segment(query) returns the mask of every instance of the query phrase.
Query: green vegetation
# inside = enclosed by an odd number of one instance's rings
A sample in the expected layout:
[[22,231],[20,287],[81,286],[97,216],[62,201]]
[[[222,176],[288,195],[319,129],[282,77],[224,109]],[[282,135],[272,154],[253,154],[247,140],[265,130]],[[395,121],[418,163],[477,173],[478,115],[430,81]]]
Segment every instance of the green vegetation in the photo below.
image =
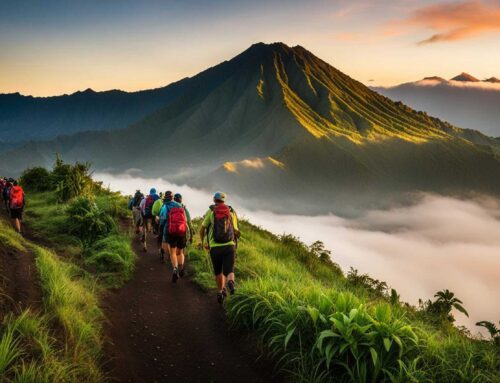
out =
[[[31,251],[36,257],[36,267],[44,294],[43,305],[39,312],[27,309],[17,315],[11,313],[5,316],[0,331],[0,371],[1,381],[14,382],[61,382],[98,382],[104,380],[100,368],[101,330],[102,314],[98,306],[96,280],[76,265],[62,260],[54,253],[23,238],[12,230],[4,221],[0,220],[0,230],[2,242],[6,247],[25,252]],[[56,333],[55,328],[64,330]]]
[[[442,309],[437,313],[426,306],[418,309],[400,302],[397,291],[388,289],[386,284],[352,270],[345,277],[337,265],[333,263],[319,241],[308,247],[292,236],[275,236],[246,222],[241,222],[242,237],[239,244],[236,268],[239,281],[237,293],[228,299],[225,306],[228,317],[233,326],[253,331],[259,336],[265,351],[276,362],[277,368],[294,382],[497,382],[499,374],[499,349],[490,342],[472,339],[450,322],[450,305],[455,307],[461,303],[445,291],[438,294],[433,306],[439,305]],[[209,258],[205,252],[192,249],[190,253],[190,261],[195,266],[197,282],[209,290],[214,285]]]
[[50,191],[29,193],[26,209],[26,215],[34,237],[47,244],[79,265],[96,273],[107,285],[118,286],[130,277],[134,269],[135,256],[130,246],[130,238],[125,234],[119,233],[118,227],[120,220],[128,215],[126,199],[118,193],[114,193],[103,188],[101,184],[92,181],[89,170],[89,165],[77,163],[73,165],[65,164],[58,156],[54,168],[43,180],[37,177],[36,182],[30,183],[35,177],[27,177],[33,170],[26,171],[22,179],[27,190],[36,190],[35,185],[42,184],[52,185]]
[[99,307],[99,291],[106,286],[118,286],[131,277],[134,268],[135,256],[130,246],[130,235],[118,231],[120,219],[126,215],[126,200],[117,193],[113,193],[91,180],[88,164],[68,165],[58,158],[52,172],[34,168],[24,171],[21,181],[27,192],[26,212],[29,236],[48,247],[42,247],[20,236],[4,221],[0,219],[0,239],[3,245],[23,253],[31,253],[35,256],[39,282],[43,291],[43,307],[35,310],[27,309],[17,315],[13,312],[4,317],[0,332],[0,380],[8,382],[99,382],[105,380],[100,367],[102,354],[102,323],[105,317]]

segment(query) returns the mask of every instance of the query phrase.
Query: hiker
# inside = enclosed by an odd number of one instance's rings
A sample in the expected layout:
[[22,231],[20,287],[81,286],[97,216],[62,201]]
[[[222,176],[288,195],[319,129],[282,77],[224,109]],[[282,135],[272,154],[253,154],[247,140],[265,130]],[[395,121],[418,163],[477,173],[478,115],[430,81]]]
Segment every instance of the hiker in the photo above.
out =
[[141,215],[140,204],[141,202],[144,197],[140,190],[136,190],[135,194],[134,195],[129,201],[128,208],[132,211],[134,226],[135,224],[135,233],[137,234],[141,234],[143,229],[142,214]]
[[164,261],[164,257],[165,251],[162,245],[163,238],[164,222],[161,221],[160,216],[161,208],[167,201],[172,199],[172,192],[167,190],[164,194],[160,192],[160,197],[164,196],[160,199],[154,202],[152,210],[153,217],[156,222],[158,228],[157,231],[157,242],[159,255],[162,262]]
[[222,304],[227,295],[226,288],[226,279],[227,281],[227,288],[232,296],[235,291],[235,285],[234,266],[237,240],[240,235],[237,216],[234,210],[229,206],[225,204],[226,196],[224,192],[215,192],[213,199],[214,203],[205,214],[200,230],[201,246],[203,246],[205,237],[207,236],[207,243],[204,248],[209,249],[218,290],[217,297],[217,301]]
[[186,243],[191,243],[194,235],[195,235],[195,231],[193,226],[192,223],[190,214],[185,204],[182,203],[182,196],[179,192],[174,195],[174,201],[175,201],[181,204],[185,211],[186,215],[187,224],[186,239]]
[[22,187],[18,185],[17,181],[13,181],[12,186],[9,192],[9,206],[11,218],[13,221],[13,225],[17,232],[21,234],[22,233],[21,229],[22,219],[23,210],[25,205],[25,196]]
[[0,177],[0,196],[2,199],[3,201],[3,191],[6,185],[6,179],[2,177]]
[[173,268],[172,281],[174,283],[185,274],[184,265],[184,255],[183,250],[186,246],[187,220],[186,215],[186,211],[180,203],[173,200],[172,192],[165,194],[166,200],[161,209],[160,214],[160,221],[163,226],[163,245],[164,251],[170,255],[170,260]]
[[12,179],[5,179],[5,182],[4,187],[2,192],[2,196],[4,203],[4,205],[7,211],[9,210],[9,203],[10,193],[10,189],[12,186]]
[[150,233],[152,230],[152,219],[153,221],[152,209],[154,202],[160,198],[156,193],[156,190],[153,186],[150,190],[149,195],[142,200],[140,204],[141,211],[143,222],[143,231],[142,236],[143,248],[146,253],[147,250],[147,233]]

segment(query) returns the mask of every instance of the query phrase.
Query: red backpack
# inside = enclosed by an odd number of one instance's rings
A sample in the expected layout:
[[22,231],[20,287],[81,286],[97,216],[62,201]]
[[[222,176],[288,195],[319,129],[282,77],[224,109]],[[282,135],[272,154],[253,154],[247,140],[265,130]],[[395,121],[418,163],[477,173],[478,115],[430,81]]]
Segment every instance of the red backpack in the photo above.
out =
[[214,219],[213,236],[215,243],[226,243],[235,240],[235,234],[231,212],[231,208],[225,204],[221,203],[213,207]]
[[23,190],[21,186],[13,186],[10,191],[10,208],[13,209],[19,209],[23,207],[24,205],[24,194]]
[[179,236],[184,236],[187,231],[187,223],[185,211],[183,207],[174,207],[169,210],[168,217],[168,231],[170,235]]

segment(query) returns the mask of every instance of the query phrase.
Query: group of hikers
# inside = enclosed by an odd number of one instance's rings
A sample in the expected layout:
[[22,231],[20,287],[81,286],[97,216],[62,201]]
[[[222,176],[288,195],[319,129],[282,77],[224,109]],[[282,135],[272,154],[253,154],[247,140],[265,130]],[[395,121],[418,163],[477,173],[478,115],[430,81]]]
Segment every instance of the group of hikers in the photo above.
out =
[[[151,188],[148,195],[144,196],[139,189],[129,201],[129,208],[132,212],[136,233],[140,238],[144,251],[147,252],[147,236],[151,233],[156,236],[159,256],[162,262],[168,257],[172,266],[172,282],[174,283],[185,275],[185,256],[184,251],[188,243],[192,243],[193,237],[196,233],[192,223],[190,214],[183,202],[181,194],[169,191],[157,194],[156,188]],[[218,289],[217,301],[222,304],[228,293],[232,295],[235,291],[235,283],[234,266],[238,239],[240,234],[236,212],[226,202],[226,194],[222,192],[215,192],[212,204],[204,216],[199,231],[202,248],[209,250]]]
[[25,196],[24,192],[22,188],[15,179],[5,177],[0,179],[0,194],[5,208],[10,215],[15,229],[18,233],[22,234],[22,222],[23,212],[25,204]]

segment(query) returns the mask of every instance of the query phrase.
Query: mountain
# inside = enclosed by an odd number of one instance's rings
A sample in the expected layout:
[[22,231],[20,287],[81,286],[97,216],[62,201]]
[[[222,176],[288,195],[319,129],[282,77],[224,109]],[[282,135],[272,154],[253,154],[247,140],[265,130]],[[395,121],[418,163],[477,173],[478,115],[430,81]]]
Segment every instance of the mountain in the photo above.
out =
[[20,171],[28,165],[42,164],[50,165],[57,151],[67,160],[91,160],[96,169],[118,172],[135,169],[144,176],[167,176],[172,180],[211,189],[222,188],[275,210],[323,212],[327,211],[348,212],[351,207],[381,205],[408,192],[429,191],[452,193],[475,191],[500,194],[500,142],[475,131],[461,129],[384,97],[339,71],[300,46],[290,47],[280,43],[268,44],[258,43],[230,60],[176,84],[181,90],[167,105],[140,121],[118,131],[80,133],[43,142],[32,142],[0,157],[0,166],[8,165],[10,171]]
[[480,80],[469,74],[464,72],[460,73],[462,74],[456,76],[451,79],[451,81],[472,82],[479,82]]
[[489,78],[488,78],[484,80],[485,82],[494,83],[500,83],[500,79],[499,79],[495,77],[491,77]]
[[89,89],[68,95],[49,97],[40,97],[24,96],[18,93],[8,94],[0,94],[0,144],[0,149],[30,140],[51,139],[63,134],[72,134],[83,131],[111,130],[125,127],[141,119],[164,106],[181,91],[177,82],[166,87],[138,92],[127,92],[116,90],[97,92]]
[[496,78],[492,77],[483,81],[472,81],[456,80],[459,76],[454,77],[451,82],[438,77],[434,76],[425,78],[419,81],[406,83],[391,87],[377,87],[371,88],[395,101],[400,101],[417,110],[421,110],[460,127],[478,130],[485,134],[496,137],[500,135],[500,97],[500,87]]

